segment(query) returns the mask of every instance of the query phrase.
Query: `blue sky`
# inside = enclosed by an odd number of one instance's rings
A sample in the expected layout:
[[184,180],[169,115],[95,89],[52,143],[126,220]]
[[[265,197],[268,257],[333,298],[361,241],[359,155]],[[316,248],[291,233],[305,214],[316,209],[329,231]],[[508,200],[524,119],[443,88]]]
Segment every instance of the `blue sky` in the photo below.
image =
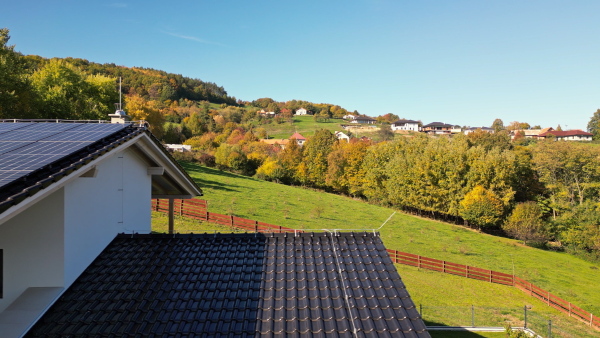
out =
[[405,118],[473,126],[489,126],[496,117],[502,119],[506,125],[512,121],[528,122],[532,125],[585,129],[590,117],[600,106],[600,25],[596,16],[600,11],[600,1],[517,1],[451,0],[429,1],[398,0],[242,1],[82,1],[56,0],[34,1],[5,1],[0,12],[0,26],[11,29],[11,43],[22,53],[51,57],[79,57],[95,62],[158,69],[216,83],[238,99],[247,100],[270,97],[278,101],[297,99],[320,103],[330,103],[371,116],[392,113]]

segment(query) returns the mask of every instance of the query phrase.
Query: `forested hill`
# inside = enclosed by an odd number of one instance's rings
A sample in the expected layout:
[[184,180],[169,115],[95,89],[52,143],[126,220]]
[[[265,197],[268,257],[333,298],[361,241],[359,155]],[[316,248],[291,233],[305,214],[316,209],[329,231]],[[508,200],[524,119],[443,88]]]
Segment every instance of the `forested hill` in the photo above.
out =
[[[75,66],[82,71],[89,74],[100,75],[116,78],[122,77],[123,94],[136,94],[147,100],[156,100],[161,102],[183,100],[198,101],[206,101],[221,104],[236,105],[236,98],[229,95],[223,87],[211,82],[206,82],[201,80],[150,68],[127,67],[115,65],[114,63],[102,64],[91,62],[85,59],[77,58],[65,58],[64,61]],[[51,60],[33,55],[24,56],[28,63],[31,71],[43,68]]]

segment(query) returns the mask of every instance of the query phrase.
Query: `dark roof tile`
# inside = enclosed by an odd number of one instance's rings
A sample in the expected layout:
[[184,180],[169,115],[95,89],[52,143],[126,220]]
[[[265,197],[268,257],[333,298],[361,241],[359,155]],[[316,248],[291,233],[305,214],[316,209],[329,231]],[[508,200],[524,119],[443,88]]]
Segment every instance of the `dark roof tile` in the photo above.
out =
[[305,233],[299,234],[159,235],[119,235],[28,333],[32,337],[48,335],[145,336],[161,335],[182,336],[196,335],[241,337],[285,335],[291,337],[326,336],[353,337],[355,328],[359,337],[430,337],[378,236],[372,233],[354,234]]

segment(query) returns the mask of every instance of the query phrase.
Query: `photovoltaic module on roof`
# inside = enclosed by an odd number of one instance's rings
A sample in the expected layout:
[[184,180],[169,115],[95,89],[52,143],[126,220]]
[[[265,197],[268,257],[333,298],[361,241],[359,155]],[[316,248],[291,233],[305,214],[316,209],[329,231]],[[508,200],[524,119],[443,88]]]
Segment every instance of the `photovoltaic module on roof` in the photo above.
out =
[[11,123],[5,122],[0,124],[0,187],[5,185],[56,161],[66,156],[125,128],[125,124],[93,123],[39,123],[27,122]]

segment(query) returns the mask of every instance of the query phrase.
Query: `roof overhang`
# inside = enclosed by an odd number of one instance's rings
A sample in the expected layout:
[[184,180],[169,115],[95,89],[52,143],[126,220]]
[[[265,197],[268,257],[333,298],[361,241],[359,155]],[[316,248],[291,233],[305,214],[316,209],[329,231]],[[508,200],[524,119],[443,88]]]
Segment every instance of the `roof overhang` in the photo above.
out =
[[60,189],[74,180],[95,170],[96,166],[107,159],[129,148],[142,157],[143,160],[147,163],[149,168],[163,167],[164,171],[161,175],[154,175],[151,173],[158,173],[156,169],[149,169],[148,174],[152,175],[152,198],[175,198],[179,199],[192,198],[196,196],[202,195],[201,190],[177,164],[157,140],[152,139],[148,133],[144,132],[119,145],[115,148],[98,157],[45,188],[40,190],[36,193],[17,204],[12,206],[0,214],[0,224],[4,223],[27,209],[32,205]]

